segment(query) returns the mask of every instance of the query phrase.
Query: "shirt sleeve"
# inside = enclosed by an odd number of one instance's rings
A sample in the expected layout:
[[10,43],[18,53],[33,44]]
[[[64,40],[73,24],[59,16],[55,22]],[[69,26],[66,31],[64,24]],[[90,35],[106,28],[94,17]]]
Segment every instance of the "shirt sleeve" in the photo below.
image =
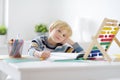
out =
[[28,53],[30,56],[34,56],[34,52],[36,51],[35,48],[30,48],[28,49]]
[[32,56],[34,56],[34,52],[37,51],[42,51],[44,47],[42,43],[42,41],[40,37],[36,37],[38,38],[33,39],[31,43],[30,48],[28,50],[28,54]]
[[58,47],[53,51],[58,52],[73,53],[84,53],[84,51],[82,47],[77,43],[73,44],[72,46],[68,44],[63,45]]
[[71,46],[75,49],[75,52],[79,53],[80,52],[84,53],[84,51],[82,47],[76,42],[76,43]]

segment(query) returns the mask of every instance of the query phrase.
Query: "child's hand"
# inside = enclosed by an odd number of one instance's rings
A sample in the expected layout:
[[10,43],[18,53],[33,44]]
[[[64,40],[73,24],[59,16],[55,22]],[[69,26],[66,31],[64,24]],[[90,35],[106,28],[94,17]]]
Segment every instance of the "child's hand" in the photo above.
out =
[[63,44],[67,43],[71,45],[73,45],[75,42],[69,38],[67,39],[66,39],[62,42]]
[[41,51],[43,52],[36,51],[34,54],[35,57],[42,58],[44,60],[50,57],[50,51]]
[[71,45],[73,45],[75,42],[69,38],[68,40],[67,38],[67,43]]
[[43,51],[40,58],[42,58],[44,60],[50,57],[50,51]]

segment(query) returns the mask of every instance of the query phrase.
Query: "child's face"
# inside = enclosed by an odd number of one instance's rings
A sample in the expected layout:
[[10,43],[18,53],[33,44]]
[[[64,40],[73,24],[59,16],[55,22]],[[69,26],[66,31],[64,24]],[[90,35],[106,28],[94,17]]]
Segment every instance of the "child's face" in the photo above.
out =
[[51,39],[55,42],[57,43],[61,43],[65,41],[68,37],[68,31],[66,30],[64,30],[58,27],[59,28],[53,28],[55,29],[51,30],[50,35]]

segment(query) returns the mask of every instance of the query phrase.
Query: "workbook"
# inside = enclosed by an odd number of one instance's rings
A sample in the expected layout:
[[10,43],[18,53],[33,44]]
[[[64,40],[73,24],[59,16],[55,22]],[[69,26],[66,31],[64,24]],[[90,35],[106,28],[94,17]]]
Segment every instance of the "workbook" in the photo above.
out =
[[[84,60],[83,56],[85,55],[82,53],[66,53],[54,52],[55,53],[51,53],[51,55],[47,60],[51,61],[60,62],[79,62]],[[102,61],[104,60],[105,61],[103,57],[99,56],[95,56],[97,57],[89,57],[85,60],[92,60],[99,61],[97,60]],[[77,58],[79,55],[83,55],[81,57]]]
[[[47,59],[50,60],[58,60],[71,59],[76,59],[76,58],[78,55],[78,53],[67,53],[57,52],[53,52],[52,54],[51,52],[51,56]],[[79,54],[80,54],[80,53],[79,52]]]

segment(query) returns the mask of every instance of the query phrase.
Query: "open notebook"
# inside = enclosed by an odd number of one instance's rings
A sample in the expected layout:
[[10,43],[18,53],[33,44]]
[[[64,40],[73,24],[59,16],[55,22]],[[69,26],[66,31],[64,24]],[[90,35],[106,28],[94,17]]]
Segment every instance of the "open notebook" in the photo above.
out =
[[81,53],[77,54],[79,53],[62,53],[58,52],[55,52],[51,53],[50,59],[49,57],[48,60],[53,60],[51,61],[58,60],[71,59],[76,59],[76,57]]
[[[47,60],[51,61],[60,62],[80,62],[84,60],[83,56],[85,55],[82,53],[67,53],[53,52],[55,53],[51,53],[51,55]],[[87,61],[90,60],[103,61],[104,60],[105,61],[103,57],[97,56],[95,57],[89,57],[88,56]],[[81,55],[81,57],[77,58],[77,57]]]

